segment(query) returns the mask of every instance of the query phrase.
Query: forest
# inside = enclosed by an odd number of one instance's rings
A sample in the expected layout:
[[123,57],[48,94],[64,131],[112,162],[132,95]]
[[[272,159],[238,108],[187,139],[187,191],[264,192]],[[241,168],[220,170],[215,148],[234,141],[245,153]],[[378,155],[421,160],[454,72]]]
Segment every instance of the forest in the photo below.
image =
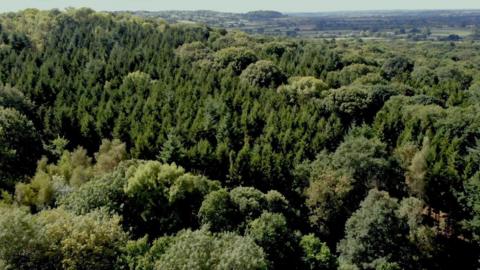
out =
[[480,43],[473,40],[457,42],[437,41],[416,42],[351,39],[308,39],[251,35],[198,24],[168,23],[160,19],[141,17],[126,13],[106,13],[84,8],[42,11],[32,9],[0,15],[0,269],[133,270],[339,269],[348,270],[478,269],[480,265]]

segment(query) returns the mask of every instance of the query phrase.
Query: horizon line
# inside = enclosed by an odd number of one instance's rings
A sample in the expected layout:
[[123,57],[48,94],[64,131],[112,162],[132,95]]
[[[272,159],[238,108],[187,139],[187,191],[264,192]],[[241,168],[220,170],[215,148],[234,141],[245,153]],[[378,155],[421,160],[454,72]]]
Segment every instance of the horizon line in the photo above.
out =
[[284,14],[310,14],[333,13],[351,13],[374,12],[421,12],[438,11],[436,12],[445,11],[480,11],[480,7],[478,8],[457,8],[447,9],[443,8],[415,9],[368,9],[345,9],[322,11],[285,11],[270,9],[255,9],[248,11],[226,11],[210,9],[160,9],[156,10],[140,9],[118,9],[114,10],[96,9],[92,7],[84,6],[70,6],[72,7],[46,8],[48,9],[43,8],[31,7],[24,8],[13,11],[4,11],[0,10],[0,13],[19,12],[31,9],[43,11],[55,10],[59,10],[64,11],[71,8],[75,9],[79,9],[86,8],[91,9],[97,12],[173,12],[177,11],[178,12],[215,12],[222,13],[241,14],[245,14],[251,12],[261,11],[274,12],[278,12]]

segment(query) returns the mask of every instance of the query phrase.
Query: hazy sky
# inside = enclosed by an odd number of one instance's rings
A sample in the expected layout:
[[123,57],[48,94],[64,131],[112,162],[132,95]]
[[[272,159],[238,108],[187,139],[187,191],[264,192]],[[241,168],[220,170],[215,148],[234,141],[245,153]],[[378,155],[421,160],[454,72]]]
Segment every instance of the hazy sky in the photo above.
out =
[[480,0],[0,0],[0,11],[13,11],[33,7],[43,9],[74,7],[90,7],[96,10],[193,10],[204,9],[220,11],[242,12],[254,10],[276,10],[284,12],[302,12],[353,10],[418,9],[480,9]]

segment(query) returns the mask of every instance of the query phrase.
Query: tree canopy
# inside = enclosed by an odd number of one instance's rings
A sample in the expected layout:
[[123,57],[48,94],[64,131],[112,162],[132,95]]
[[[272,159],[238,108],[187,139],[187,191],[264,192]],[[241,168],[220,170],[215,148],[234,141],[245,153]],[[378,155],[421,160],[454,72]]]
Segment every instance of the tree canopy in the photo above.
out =
[[[0,15],[0,269],[360,269],[478,269],[480,254],[480,47],[475,40],[422,42],[375,39],[308,39],[255,35],[189,23],[169,23],[154,16],[141,17],[125,12],[96,12],[90,9],[42,10],[31,9]],[[247,16],[282,20],[275,12],[255,12]],[[429,29],[404,29],[404,35],[428,35]]]

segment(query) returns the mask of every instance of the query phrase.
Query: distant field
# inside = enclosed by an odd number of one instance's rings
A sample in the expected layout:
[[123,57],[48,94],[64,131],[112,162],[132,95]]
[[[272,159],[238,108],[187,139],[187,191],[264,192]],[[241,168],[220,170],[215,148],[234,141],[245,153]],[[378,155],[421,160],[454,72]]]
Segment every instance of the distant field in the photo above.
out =
[[472,34],[472,29],[466,28],[435,28],[430,30],[433,36],[446,36],[454,34],[462,37],[466,37]]
[[457,35],[461,38],[469,38],[475,26],[480,26],[480,11],[476,10],[450,10],[448,11],[380,11],[358,12],[324,13],[283,14],[276,12],[232,13],[225,13],[209,11],[179,11],[157,12],[134,12],[139,16],[153,18],[162,18],[169,22],[194,22],[206,24],[212,27],[243,31],[252,34],[312,38],[352,38],[385,39],[406,39],[416,41],[425,40],[448,39],[455,41],[459,39],[449,35]]

